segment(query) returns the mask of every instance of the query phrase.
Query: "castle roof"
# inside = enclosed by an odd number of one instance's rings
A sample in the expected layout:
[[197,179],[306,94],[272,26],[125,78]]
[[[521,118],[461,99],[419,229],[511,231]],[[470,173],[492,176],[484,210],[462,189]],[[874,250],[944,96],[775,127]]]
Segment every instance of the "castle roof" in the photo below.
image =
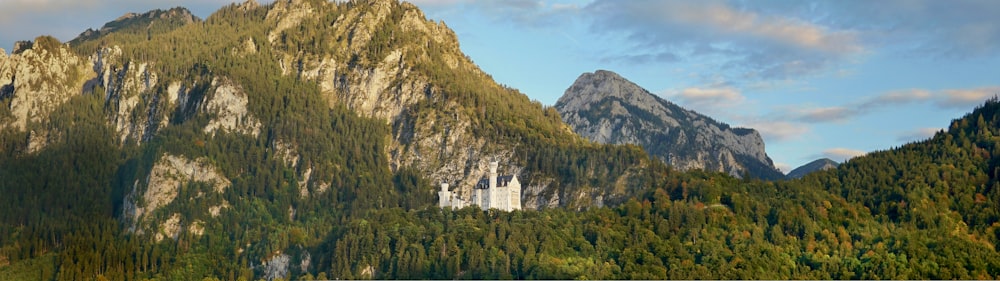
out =
[[[514,175],[507,175],[503,176],[497,176],[497,187],[507,187],[512,180],[514,179]],[[483,177],[480,181],[478,181],[474,188],[477,189],[489,189],[489,182],[488,178]]]

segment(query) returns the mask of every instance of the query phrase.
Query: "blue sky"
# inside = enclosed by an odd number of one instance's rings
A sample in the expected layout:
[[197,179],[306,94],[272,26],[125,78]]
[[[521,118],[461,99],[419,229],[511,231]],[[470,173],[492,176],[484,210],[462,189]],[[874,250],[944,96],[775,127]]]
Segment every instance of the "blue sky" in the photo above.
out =
[[[762,132],[770,157],[785,171],[823,156],[839,161],[870,151],[888,149],[928,137],[1000,90],[1000,1],[984,0],[939,1],[901,0],[859,1],[731,1],[512,0],[506,1],[414,0],[430,19],[443,21],[457,33],[463,51],[498,82],[517,89],[547,105],[552,105],[581,73],[602,69],[614,71],[668,100],[733,125],[754,128]],[[0,0],[0,47],[9,50],[14,41],[48,33],[64,41],[128,12],[141,12],[156,8],[187,7],[202,18],[231,1],[157,0],[145,1],[103,0]]]

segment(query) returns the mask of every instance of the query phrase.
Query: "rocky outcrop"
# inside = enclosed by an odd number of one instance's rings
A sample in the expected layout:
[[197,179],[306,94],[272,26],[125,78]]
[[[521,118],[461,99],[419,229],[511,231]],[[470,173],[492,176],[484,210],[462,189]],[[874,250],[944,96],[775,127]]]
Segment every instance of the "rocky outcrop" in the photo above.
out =
[[286,278],[289,272],[289,266],[291,262],[291,256],[279,252],[279,254],[273,257],[262,265],[263,269],[263,279],[268,280],[280,279]]
[[225,77],[218,76],[202,77],[192,77],[182,81],[161,81],[160,76],[149,63],[130,60],[123,56],[121,48],[116,45],[99,49],[91,58],[95,77],[83,89],[93,88],[104,89],[105,105],[111,127],[118,133],[118,141],[123,144],[127,142],[141,143],[149,140],[161,129],[169,125],[172,117],[189,119],[200,113],[211,119],[202,131],[213,136],[219,131],[257,136],[262,126],[259,120],[248,112],[247,107],[249,99],[242,87]]
[[680,170],[697,169],[723,172],[739,177],[745,174],[764,179],[776,179],[782,176],[765,152],[763,139],[756,130],[744,128],[735,128],[679,106],[656,96],[641,87],[610,71],[599,70],[595,72],[582,74],[557,102],[555,106],[565,122],[571,126],[576,133],[598,143],[623,144],[634,144],[642,146],[646,151]]
[[[158,209],[176,200],[180,189],[183,185],[193,182],[204,183],[212,187],[212,192],[221,193],[232,183],[222,173],[209,163],[207,159],[202,158],[191,160],[181,156],[163,155],[153,166],[144,181],[136,181],[131,192],[126,196],[122,212],[122,216],[130,226],[129,230],[141,232],[141,228],[136,228],[141,224]],[[164,222],[159,229],[166,229],[171,231],[157,231],[157,240],[162,239],[162,233],[172,234],[179,230],[178,222],[171,223],[172,218]],[[196,193],[193,197],[198,197],[202,195]],[[182,198],[187,201],[192,198]],[[214,217],[217,211],[212,211]]]
[[829,169],[833,169],[839,166],[839,163],[828,158],[823,158],[815,160],[804,165],[794,169],[788,173],[786,177],[789,179],[796,179],[801,178],[808,174],[815,172]]
[[[331,26],[323,26],[336,52],[304,53],[285,53],[279,61],[285,75],[297,75],[317,82],[332,105],[344,105],[365,116],[393,121],[401,117],[406,108],[432,95],[433,91],[426,78],[418,74],[413,68],[417,61],[430,60],[429,53],[423,44],[398,44],[387,46],[373,58],[367,58],[373,46],[382,42],[373,42],[373,36],[389,25],[398,25],[401,31],[414,38],[425,38],[449,49],[440,57],[452,68],[464,67],[478,71],[473,64],[458,51],[458,41],[454,33],[443,24],[426,20],[422,12],[411,4],[388,0],[378,0],[371,3],[369,9],[355,9],[339,15]],[[325,11],[333,9],[336,3],[325,3],[314,7],[313,2],[293,0],[289,1],[276,1],[266,17],[274,25],[268,33],[268,40],[280,47],[284,43],[278,42],[283,32],[303,24],[313,23]],[[394,14],[400,14],[399,18],[393,18]]]
[[216,89],[204,104],[202,111],[213,116],[203,131],[214,136],[217,131],[222,130],[228,132],[239,133],[249,135],[256,137],[259,133],[262,126],[261,122],[254,117],[248,112],[247,107],[249,101],[247,95],[240,86],[228,80],[217,77],[211,81],[211,87]]
[[[52,111],[69,100],[72,96],[80,94],[84,84],[88,79],[92,66],[89,61],[74,54],[54,38],[44,36],[38,38],[34,44],[21,44],[10,56],[0,55],[0,103],[8,106],[0,111],[8,111],[9,118],[0,118],[0,128],[13,127],[24,131],[30,123],[44,123]],[[0,116],[7,115],[0,112]]]
[[[129,140],[139,143],[150,139],[160,127],[165,126],[169,121],[169,103],[177,99],[161,100],[161,96],[155,92],[160,82],[159,75],[152,70],[148,63],[132,61],[124,58],[120,46],[111,46],[100,49],[90,57],[93,64],[93,74],[97,76],[87,84],[85,88],[98,86],[104,90],[103,94],[105,98],[105,107],[110,124],[118,134],[118,143],[124,143]],[[178,94],[174,92],[167,96],[174,97]],[[176,87],[171,87],[172,90],[181,91]]]

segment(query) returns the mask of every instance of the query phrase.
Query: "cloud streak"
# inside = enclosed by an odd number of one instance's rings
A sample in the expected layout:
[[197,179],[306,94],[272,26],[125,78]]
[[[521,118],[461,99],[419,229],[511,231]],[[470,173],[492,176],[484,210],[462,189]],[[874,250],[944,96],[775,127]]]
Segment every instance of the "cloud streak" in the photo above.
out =
[[579,6],[575,4],[549,3],[550,1],[530,0],[430,0],[411,0],[411,2],[421,7],[431,7],[439,9],[452,9],[456,12],[465,13],[474,13],[486,16],[495,22],[510,23],[535,28],[558,26],[563,22],[568,20],[580,10]]
[[992,97],[1000,95],[1000,86],[991,86],[987,87],[983,87],[970,89],[951,89],[942,91],[939,98],[936,103],[939,107],[946,108],[970,108],[980,104]]
[[676,96],[682,103],[693,108],[697,108],[704,109],[716,107],[730,107],[737,106],[746,99],[737,89],[730,87],[708,87],[704,88],[698,87],[689,87],[680,91]]
[[890,91],[871,98],[841,106],[807,108],[792,110],[794,114],[784,117],[808,123],[817,123],[840,122],[887,108],[922,102],[931,101],[939,108],[971,108],[982,103],[987,99],[996,95],[1000,95],[1000,85],[968,89],[947,89],[934,92],[924,89],[913,89]]
[[830,158],[838,162],[842,163],[849,159],[867,154],[867,152],[859,150],[846,148],[841,148],[833,148],[827,149],[822,152],[822,157]]
[[612,0],[595,0],[586,5],[566,4],[547,0],[483,1],[461,0],[414,0],[419,6],[448,7],[489,17],[498,22],[512,23],[534,28],[568,29],[572,22],[589,26],[592,34],[615,40],[624,40],[624,44],[593,53],[602,63],[641,64],[698,62],[735,81],[786,81],[823,73],[864,60],[864,55],[874,52],[889,52],[919,55],[934,54],[952,57],[973,57],[1000,54],[1000,21],[994,20],[1000,12],[1000,2],[973,0],[940,1],[928,0],[840,1],[819,2],[807,1],[763,1],[715,0],[696,1]]
[[912,130],[906,131],[898,135],[897,140],[901,142],[906,142],[919,141],[927,139],[934,136],[937,132],[943,130],[942,128],[920,128]]
[[784,79],[790,76],[808,74],[824,70],[843,58],[862,52],[864,48],[853,31],[835,29],[792,17],[763,14],[738,9],[726,2],[714,1],[627,1],[597,0],[583,9],[591,19],[594,32],[610,34],[625,34],[626,38],[636,46],[636,52],[654,54],[666,52],[678,57],[709,59],[721,59],[723,68],[742,72],[744,76]]
[[752,120],[743,123],[742,126],[755,129],[760,132],[765,141],[770,142],[780,142],[794,140],[804,135],[810,131],[809,127],[800,123],[776,120]]
[[994,1],[966,0],[943,1],[925,0],[885,0],[883,1],[829,1],[816,4],[815,10],[826,13],[823,22],[829,25],[857,30],[863,34],[863,40],[868,44],[884,46],[893,46],[913,54],[931,54],[949,57],[976,57],[1000,54],[1000,21],[996,21],[996,15],[1000,14],[1000,2]]
[[818,123],[842,121],[849,119],[859,112],[858,109],[836,106],[834,107],[830,107],[810,108],[798,110],[797,117],[796,119],[803,122],[812,123]]

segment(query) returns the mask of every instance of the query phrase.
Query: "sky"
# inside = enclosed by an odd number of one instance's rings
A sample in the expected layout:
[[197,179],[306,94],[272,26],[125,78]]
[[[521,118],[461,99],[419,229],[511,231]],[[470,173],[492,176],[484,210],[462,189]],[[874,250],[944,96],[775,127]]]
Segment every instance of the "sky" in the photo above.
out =
[[[553,105],[580,74],[601,69],[614,71],[664,99],[730,124],[760,130],[770,157],[783,172],[825,156],[838,162],[873,151],[889,149],[929,137],[1000,91],[1000,1],[986,0],[777,1],[765,0],[746,1],[540,0],[412,0],[432,20],[445,22],[458,36],[462,51],[498,82],[513,88],[546,105]],[[15,40],[31,39],[46,33],[66,42],[88,28],[96,28],[126,13],[185,6],[202,19],[231,0],[0,0],[0,47],[9,51]]]

